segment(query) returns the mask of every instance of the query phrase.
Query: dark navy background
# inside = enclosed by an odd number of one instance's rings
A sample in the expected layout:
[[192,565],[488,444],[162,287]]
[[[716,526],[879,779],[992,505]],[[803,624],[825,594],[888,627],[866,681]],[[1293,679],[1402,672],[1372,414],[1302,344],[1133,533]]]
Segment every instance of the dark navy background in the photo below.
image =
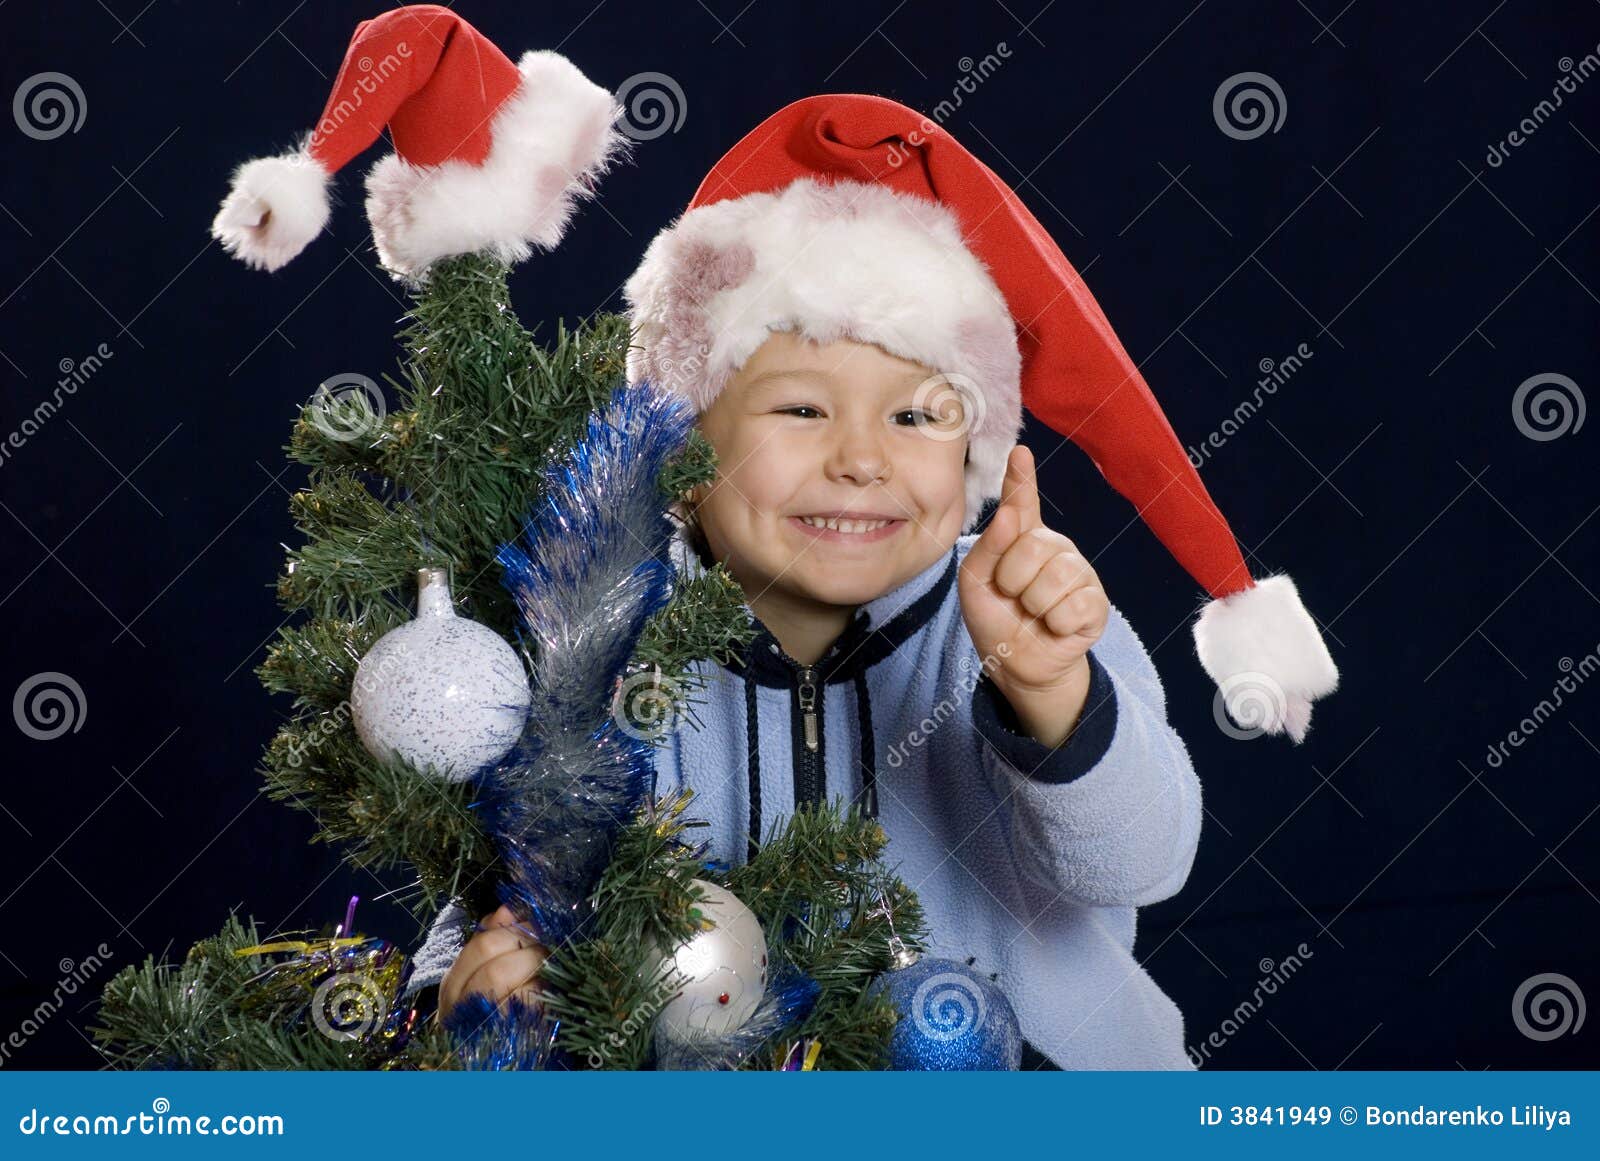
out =
[[[1548,1041],[1523,1035],[1512,1012],[1519,985],[1546,972],[1600,1001],[1600,682],[1587,681],[1496,768],[1485,756],[1600,645],[1595,419],[1555,439],[1531,439],[1512,416],[1516,388],[1539,374],[1568,376],[1570,405],[1600,391],[1600,78],[1587,79],[1495,167],[1487,154],[1550,96],[1568,63],[1600,51],[1600,5],[1572,2],[1079,4],[1020,0],[801,7],[760,0],[516,4],[463,0],[457,7],[507,51],[556,47],[609,89],[642,72],[665,72],[683,89],[684,121],[607,178],[558,251],[517,269],[514,301],[530,326],[621,307],[620,284],[718,156],[771,111],[816,91],[876,91],[926,111],[958,90],[964,59],[1010,53],[943,124],[1014,186],[1086,278],[1186,444],[1200,445],[1253,391],[1262,361],[1312,353],[1201,469],[1258,574],[1288,570],[1325,630],[1344,685],[1318,706],[1308,741],[1235,740],[1221,730],[1186,627],[1202,595],[1077,449],[1032,423],[1048,522],[1079,541],[1153,654],[1205,790],[1206,829],[1184,891],[1141,912],[1136,955],[1185,1012],[1187,1041],[1215,1068],[1546,1068],[1600,1063],[1597,1018]],[[334,923],[358,892],[360,926],[411,943],[417,930],[370,875],[341,868],[302,814],[262,798],[254,765],[287,708],[251,674],[282,618],[271,589],[292,529],[286,499],[304,478],[280,450],[303,399],[332,374],[394,372],[403,295],[377,267],[359,203],[376,148],[340,175],[331,231],[276,276],[245,269],[207,236],[234,165],[288,147],[315,121],[352,28],[381,4],[76,1],[0,8],[5,97],[42,71],[67,73],[85,93],[80,130],[46,141],[0,126],[0,435],[15,431],[62,375],[104,345],[113,353],[41,429],[0,463],[0,695],[52,670],[84,690],[78,730],[39,742],[7,720],[0,790],[0,1042],[104,941],[111,960],[5,1062],[10,1067],[95,1066],[82,1030],[110,972],[149,953],[177,956],[238,906],[271,928]],[[1212,97],[1230,76],[1266,73],[1286,96],[1278,130],[1244,141],[1219,129]],[[1310,954],[1275,995],[1255,987],[1303,942]]]

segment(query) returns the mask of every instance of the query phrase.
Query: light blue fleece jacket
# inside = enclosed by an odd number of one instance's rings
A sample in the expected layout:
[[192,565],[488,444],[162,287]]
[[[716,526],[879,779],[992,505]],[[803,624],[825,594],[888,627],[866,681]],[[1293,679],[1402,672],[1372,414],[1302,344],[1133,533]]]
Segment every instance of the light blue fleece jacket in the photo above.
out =
[[[1179,892],[1193,864],[1201,825],[1201,789],[1183,742],[1166,721],[1164,693],[1152,662],[1130,625],[1114,606],[1103,636],[1090,650],[1091,688],[1073,735],[1053,751],[1026,735],[982,666],[961,613],[956,571],[978,534],[968,534],[921,574],[859,608],[853,623],[811,673],[818,749],[806,747],[801,682],[805,674],[760,624],[747,661],[729,667],[700,662],[707,689],[658,754],[657,794],[687,786],[696,791],[689,813],[707,820],[712,857],[742,863],[752,831],[752,787],[759,797],[759,836],[806,797],[875,802],[889,841],[885,859],[922,900],[932,953],[963,961],[994,977],[1016,1009],[1024,1037],[1064,1069],[1189,1069],[1181,1013],[1133,956],[1137,908]],[[681,553],[677,566],[700,567]]]
[[[693,787],[690,814],[711,824],[693,834],[710,842],[710,858],[744,862],[752,833],[763,837],[801,801],[849,799],[876,813],[890,840],[884,858],[921,899],[932,953],[965,962],[996,979],[1017,1012],[1023,1036],[1063,1069],[1189,1069],[1181,1013],[1134,957],[1137,907],[1173,896],[1184,885],[1196,853],[1201,820],[1201,789],[1182,740],[1166,722],[1164,694],[1154,666],[1131,626],[1113,605],[1105,632],[1090,650],[1090,693],[1072,736],[1053,751],[1025,734],[982,666],[961,614],[955,571],[978,534],[968,534],[918,576],[862,606],[830,652],[806,673],[760,623],[747,655],[728,666],[699,662],[705,689],[658,750],[656,794]],[[460,948],[464,913],[454,904],[442,911],[416,958],[408,992],[439,982]],[[673,565],[686,576],[702,568],[681,537],[673,541]],[[806,745],[809,704],[816,748]]]

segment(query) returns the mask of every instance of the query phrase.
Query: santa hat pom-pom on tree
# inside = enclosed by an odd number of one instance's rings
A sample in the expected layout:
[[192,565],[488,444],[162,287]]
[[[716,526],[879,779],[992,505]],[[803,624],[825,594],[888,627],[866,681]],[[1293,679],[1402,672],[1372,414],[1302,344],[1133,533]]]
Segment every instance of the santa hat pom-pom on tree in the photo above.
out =
[[210,230],[229,252],[253,267],[275,272],[296,256],[326,227],[331,215],[330,187],[334,174],[389,131],[395,150],[378,161],[366,176],[366,208],[380,262],[398,280],[422,281],[431,262],[461,253],[490,252],[510,265],[558,245],[580,198],[593,195],[597,178],[628,150],[628,141],[616,124],[625,112],[610,92],[589,80],[570,60],[550,50],[529,50],[515,63],[459,15],[437,5],[420,4],[390,10],[357,26],[317,126],[290,153],[248,161],[239,167]]

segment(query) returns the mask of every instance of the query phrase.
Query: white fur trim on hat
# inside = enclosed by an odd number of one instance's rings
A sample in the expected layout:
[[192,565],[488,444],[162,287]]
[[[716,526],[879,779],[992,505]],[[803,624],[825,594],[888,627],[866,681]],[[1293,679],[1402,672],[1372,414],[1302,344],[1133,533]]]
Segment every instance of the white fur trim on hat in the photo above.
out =
[[965,246],[959,224],[947,206],[876,183],[801,178],[774,192],[751,194],[689,209],[653,239],[641,264],[624,286],[634,332],[626,366],[629,383],[648,381],[689,397],[698,413],[709,407],[738,369],[777,330],[794,330],[821,344],[849,337],[939,371],[963,399],[969,421],[965,532],[974,528],[985,501],[999,496],[1008,455],[1021,429],[1021,355],[1006,302],[984,264]]
[[1298,744],[1309,729],[1312,701],[1336,690],[1340,676],[1312,617],[1304,607],[1293,581],[1286,575],[1275,575],[1256,582],[1250,589],[1207,603],[1191,628],[1199,660],[1210,677],[1217,683],[1228,713],[1239,724],[1277,735],[1286,732]]
[[297,255],[322,231],[330,216],[329,184],[332,176],[302,148],[282,155],[255,159],[236,168],[230,189],[212,223],[211,233],[230,252],[254,268],[275,271]]
[[452,159],[435,166],[416,166],[391,153],[380,160],[368,174],[366,207],[380,261],[396,279],[420,280],[429,264],[442,257],[488,250],[509,264],[527,259],[533,248],[554,249],[564,233],[578,198],[592,193],[593,180],[627,150],[628,142],[613,124],[625,112],[609,91],[589,80],[570,60],[550,50],[529,50],[519,59],[520,86],[493,115],[490,152],[480,165]]

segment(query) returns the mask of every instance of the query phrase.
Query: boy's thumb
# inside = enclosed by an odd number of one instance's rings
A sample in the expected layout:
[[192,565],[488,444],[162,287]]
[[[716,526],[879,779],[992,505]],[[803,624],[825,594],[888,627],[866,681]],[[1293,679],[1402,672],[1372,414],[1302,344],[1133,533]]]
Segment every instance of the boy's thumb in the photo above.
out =
[[969,582],[983,584],[992,580],[998,561],[1016,537],[1019,517],[1016,511],[1008,505],[1002,505],[995,510],[985,530],[972,545],[963,561],[962,574]]
[[1023,445],[1016,445],[1008,454],[1002,485],[1001,498],[1001,505],[1005,504],[1012,500],[1024,480],[1024,476],[1019,461],[1018,449]]
[[1015,509],[1019,518],[1018,533],[1039,526],[1042,522],[1036,477],[1036,466],[1031,449],[1019,442],[1009,453],[1002,485],[1000,507]]

